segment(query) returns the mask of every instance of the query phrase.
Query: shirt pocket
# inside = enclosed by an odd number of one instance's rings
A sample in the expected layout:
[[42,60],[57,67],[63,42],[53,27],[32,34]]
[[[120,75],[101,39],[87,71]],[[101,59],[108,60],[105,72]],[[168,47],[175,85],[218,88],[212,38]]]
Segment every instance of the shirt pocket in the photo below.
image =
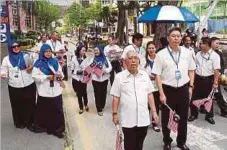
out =
[[149,91],[148,82],[146,80],[142,79],[137,82],[139,83],[138,86],[141,92],[148,92]]
[[122,86],[120,87],[122,87],[122,91],[126,93],[131,92],[135,91],[134,90],[134,85],[132,81],[133,80],[126,80],[122,82]]

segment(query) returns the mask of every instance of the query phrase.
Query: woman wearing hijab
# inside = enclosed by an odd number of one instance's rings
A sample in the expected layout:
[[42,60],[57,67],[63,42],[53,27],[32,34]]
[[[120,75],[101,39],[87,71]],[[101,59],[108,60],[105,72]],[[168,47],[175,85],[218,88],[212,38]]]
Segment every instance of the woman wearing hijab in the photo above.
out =
[[48,134],[52,134],[60,138],[64,137],[63,133],[65,129],[63,109],[62,102],[62,91],[64,87],[65,87],[63,82],[62,81],[63,75],[62,70],[57,60],[58,59],[52,58],[52,52],[51,47],[47,44],[43,44],[41,47],[39,55],[39,59],[35,62],[33,70],[32,75],[36,83],[38,94],[37,105],[35,114],[34,119],[34,132],[42,132],[46,131]]
[[[151,73],[153,66],[154,60],[156,56],[156,49],[155,44],[151,41],[150,40],[147,44],[145,57],[146,61],[145,70],[148,74],[149,75],[152,82],[154,86],[153,96],[154,96],[156,110],[157,112],[157,114],[159,114],[159,110],[160,102],[158,89],[155,81],[155,76]],[[160,132],[160,128],[159,128],[157,123],[153,121],[155,120],[154,119],[152,116],[152,126],[154,127],[152,127],[154,131],[159,132]]]
[[95,100],[97,111],[99,116],[103,116],[103,110],[105,106],[106,100],[107,89],[108,81],[110,77],[110,73],[112,69],[111,63],[110,62],[106,56],[105,56],[104,52],[104,48],[100,46],[96,46],[94,50],[94,54],[95,54],[94,58],[92,62],[94,62],[101,65],[104,71],[101,77],[97,76],[93,71],[91,75],[92,80],[92,84],[94,89]]
[[30,126],[33,121],[33,113],[35,109],[36,93],[36,88],[34,80],[33,81],[31,73],[32,69],[32,60],[29,55],[21,51],[19,43],[13,41],[10,48],[9,47],[9,52],[8,56],[4,57],[1,67],[1,78],[4,79],[8,79],[8,87],[10,103],[11,103],[12,113],[14,124],[16,128],[20,128],[22,129],[26,127],[30,127]]
[[82,114],[84,110],[84,105],[85,107],[85,109],[88,113],[89,109],[88,105],[87,90],[87,84],[82,82],[83,80],[83,73],[86,64],[83,62],[85,61],[84,59],[86,58],[85,51],[86,50],[84,46],[78,46],[74,57],[72,59],[72,67],[71,69],[73,70],[72,77],[72,84],[73,88],[77,95],[79,106],[79,114]]

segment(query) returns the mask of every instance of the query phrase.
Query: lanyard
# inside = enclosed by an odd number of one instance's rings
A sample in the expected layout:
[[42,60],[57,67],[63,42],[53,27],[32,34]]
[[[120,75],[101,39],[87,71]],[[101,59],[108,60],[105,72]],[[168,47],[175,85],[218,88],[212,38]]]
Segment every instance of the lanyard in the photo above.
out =
[[168,51],[170,55],[177,67],[178,70],[178,65],[180,60],[181,50],[180,48],[179,53],[179,54],[177,62],[176,60],[175,60],[173,55],[171,51],[170,52],[169,47],[167,47]]
[[213,51],[212,49],[211,53],[208,52],[209,55],[207,59],[205,56],[201,53],[203,52],[200,53],[202,58],[206,60],[207,61],[211,60],[210,59],[210,55],[211,55]]

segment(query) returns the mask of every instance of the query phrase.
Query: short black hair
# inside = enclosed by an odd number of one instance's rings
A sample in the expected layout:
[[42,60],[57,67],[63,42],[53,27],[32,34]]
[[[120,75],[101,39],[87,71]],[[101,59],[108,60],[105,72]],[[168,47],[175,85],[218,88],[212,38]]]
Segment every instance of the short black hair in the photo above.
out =
[[191,36],[187,35],[185,35],[182,40],[184,42],[188,36],[191,40],[192,40]]
[[182,33],[180,28],[178,27],[173,27],[169,29],[168,32],[168,36],[174,31],[179,31],[181,35],[181,33]]
[[209,47],[211,47],[211,39],[208,37],[203,37],[202,36],[201,41],[203,44],[208,44]]
[[220,40],[220,38],[216,37],[211,37],[210,39],[212,44],[213,41]]
[[137,40],[139,40],[143,38],[143,35],[139,33],[135,33],[132,38],[132,42],[135,42],[135,38]]

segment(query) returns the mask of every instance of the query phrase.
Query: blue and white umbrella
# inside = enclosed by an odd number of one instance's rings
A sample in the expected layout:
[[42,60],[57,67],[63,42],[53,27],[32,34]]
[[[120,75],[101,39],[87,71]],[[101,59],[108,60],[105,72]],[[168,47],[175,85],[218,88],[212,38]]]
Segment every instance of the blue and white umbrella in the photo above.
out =
[[185,22],[189,23],[198,22],[199,20],[194,14],[185,8],[184,7],[180,7],[168,5],[164,5],[166,6],[157,6],[151,7],[146,11],[144,13],[140,18],[139,16],[138,22],[141,23],[149,23],[153,22],[166,23],[174,23]]

